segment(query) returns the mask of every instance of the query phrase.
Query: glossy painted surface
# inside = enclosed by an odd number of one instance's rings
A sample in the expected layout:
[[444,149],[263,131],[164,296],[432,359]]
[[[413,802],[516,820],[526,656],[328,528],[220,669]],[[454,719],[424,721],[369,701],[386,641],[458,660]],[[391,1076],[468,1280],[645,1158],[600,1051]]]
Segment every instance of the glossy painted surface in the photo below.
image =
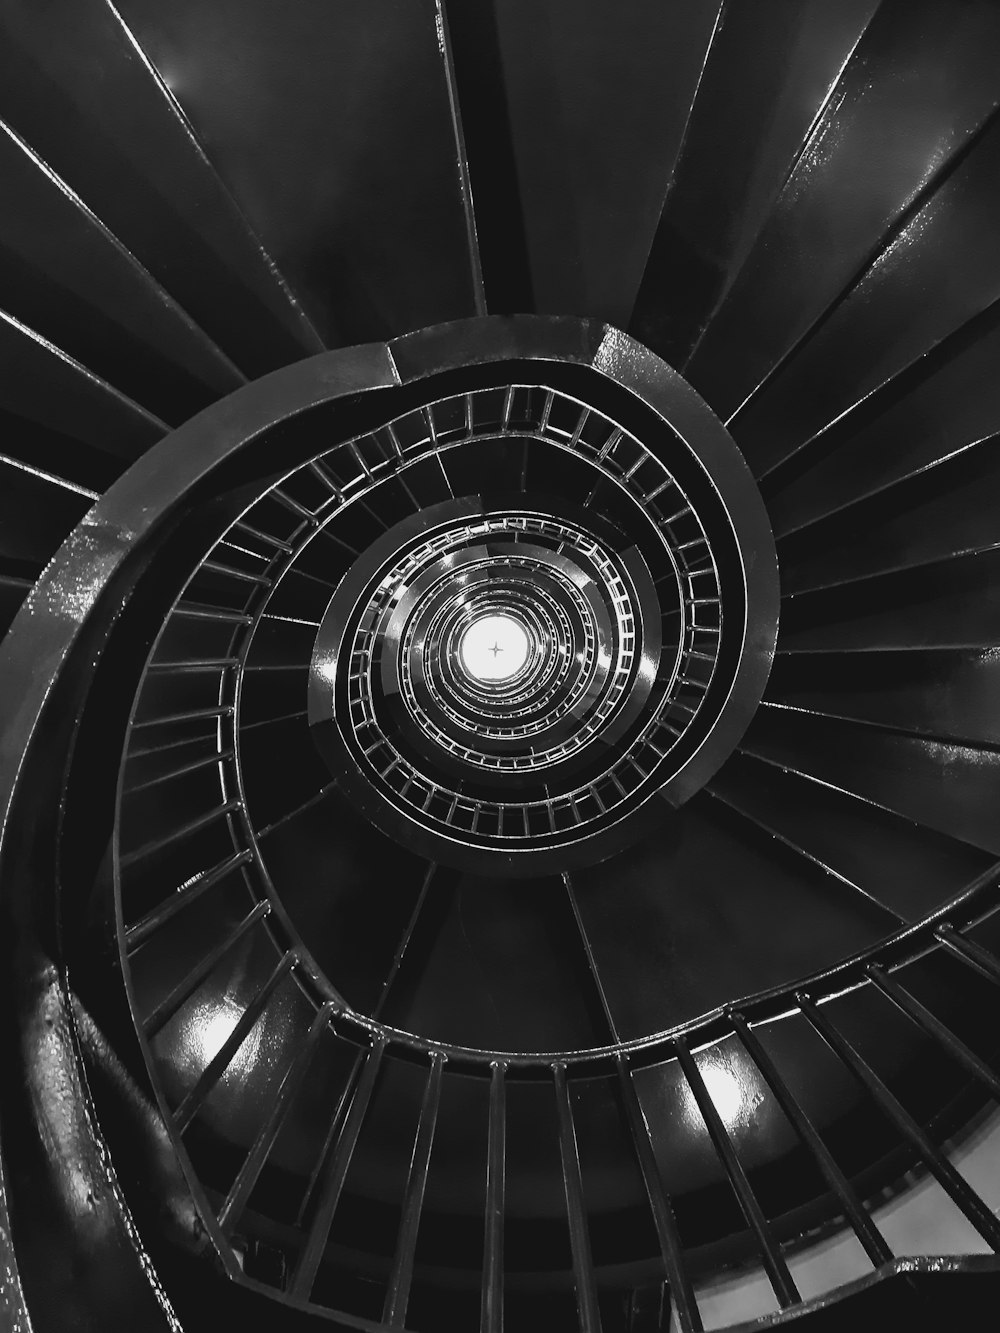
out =
[[2,1175],[0,1173],[0,1260],[3,1276],[0,1282],[0,1311],[12,1333],[29,1333],[30,1327],[28,1312],[16,1263],[16,1255],[7,1206],[6,1191]]
[[770,695],[773,702],[873,723],[881,727],[945,739],[995,745],[1000,737],[994,707],[997,691],[996,673],[1000,668],[1000,649],[981,650],[946,649],[929,652],[845,654],[788,655],[772,677]]
[[[996,1090],[996,652],[1000,623],[995,484],[997,7],[983,0],[636,5],[433,4],[181,6],[11,4],[0,26],[0,161],[9,198],[0,254],[0,409],[0,613],[11,613],[73,523],[131,461],[150,451],[75,532],[26,604],[0,662],[3,807],[0,946],[41,937],[42,950],[3,956],[5,1081],[0,1106],[9,1223],[36,1329],[168,1326],[154,1269],[182,1326],[374,1327],[387,1316],[416,1329],[510,1327],[634,1329],[745,1317],[848,1281],[788,1315],[808,1330],[868,1321],[973,1325],[994,1260],[881,1263],[910,1243],[977,1252],[998,1241],[994,1222],[954,1184],[937,1150]],[[448,873],[372,831],[332,790],[302,812],[325,772],[294,726],[304,706],[286,667],[308,649],[330,586],[354,558],[335,544],[282,586],[254,674],[244,756],[282,897],[262,912],[222,817],[138,856],[217,791],[227,657],[246,600],[232,574],[260,571],[303,520],[314,493],[298,483],[222,551],[165,639],[128,772],[127,915],[136,1013],[151,1022],[146,1070],[93,879],[107,845],[123,714],[158,622],[225,517],[205,503],[218,491],[259,486],[348,419],[365,423],[365,396],[444,369],[455,330],[315,361],[255,384],[155,447],[166,430],[237,383],[337,342],[393,337],[484,305],[493,311],[544,311],[622,323],[690,372],[745,448],[777,530],[784,602],[775,671],[742,748],[691,802],[605,864],[514,883]],[[875,1198],[912,1166],[914,1150],[929,1168],[929,1230],[912,1243]],[[795,1245],[846,1200],[853,1257],[842,1269]],[[627,345],[552,327],[553,349],[619,369]],[[426,474],[371,515],[442,498]],[[518,354],[518,340],[497,326],[476,362]],[[535,452],[526,473],[539,488],[559,488],[561,471]],[[248,437],[298,411],[268,453]],[[0,1312],[12,1290],[0,1211]],[[496,475],[517,484],[522,460],[502,459]],[[839,1037],[825,1043],[802,991]],[[69,1001],[65,970],[96,1015]],[[690,1058],[663,1032],[685,1027]],[[748,1027],[725,1011],[745,996]]]
[[791,766],[869,800],[916,822],[997,854],[1000,849],[1000,837],[995,818],[995,804],[1000,778],[1000,769],[995,752],[957,743],[919,738],[773,706],[761,711],[743,743],[747,752]]
[[801,528],[829,513],[897,483],[970,444],[1000,432],[1000,389],[993,371],[1000,348],[997,326],[1000,307],[993,303],[884,386],[863,399],[840,420],[834,420],[812,443],[784,480],[780,475],[767,483],[769,510],[779,535]]
[[3,298],[8,312],[113,385],[174,424],[244,382],[241,373],[91,213],[86,206],[17,135],[4,126],[0,128],[0,172],[10,195],[18,200],[18,208],[5,210],[0,240],[4,253]]
[[[119,392],[14,317],[0,312],[0,341],[6,370],[0,402],[6,411],[115,456],[126,464],[167,433],[166,423]],[[45,382],[50,390],[42,396],[37,392],[38,382]]]
[[878,7],[872,0],[838,4],[780,0],[767,6],[723,5],[685,126],[682,150],[669,175],[664,202],[628,327],[633,334],[682,369],[740,270],[814,123]]
[[142,1269],[148,1259],[140,1246],[119,1182],[93,1132],[92,1105],[80,1062],[77,1025],[55,968],[37,958],[31,979],[21,973],[19,995],[5,994],[5,1012],[18,1014],[20,1049],[7,1055],[24,1073],[24,1082],[6,1101],[4,1120],[8,1201],[14,1240],[35,1241],[18,1246],[18,1265],[34,1328],[54,1327],[71,1310],[78,1329],[98,1329],[108,1317],[144,1330],[177,1328],[164,1288]]
[[[119,11],[155,65],[269,253],[329,346],[353,344],[474,313],[470,279],[455,260],[465,244],[461,193],[433,0],[391,0],[377,9],[309,0],[292,10],[278,1],[256,4],[250,16],[242,3],[161,5],[125,0]],[[312,58],[300,58],[306,45]]]
[[945,893],[958,890],[993,863],[990,854],[947,838],[872,806],[859,797],[809,779],[779,764],[763,763],[748,752],[734,759],[713,783],[711,790],[783,839],[843,877],[846,891],[848,884],[908,921],[917,921],[934,910]]
[[[624,1035],[674,1027],[731,999],[786,983],[793,974],[816,970],[892,930],[892,917],[807,861],[779,853],[753,825],[700,794],[684,815],[607,866],[574,874],[581,912],[616,1023]],[[726,950],[716,950],[710,942],[719,935],[729,941]]]
[[955,453],[896,487],[787,538],[782,544],[783,568],[783,595],[787,598],[827,587],[866,580],[883,573],[946,563],[958,555],[987,550],[996,545],[996,498],[1000,489],[1000,458],[993,440],[988,438],[957,449]]
[[755,475],[762,476],[807,447],[812,436],[989,306],[1000,296],[1000,267],[995,252],[996,221],[991,198],[1000,165],[1000,121],[994,116],[947,168],[947,172],[856,284],[845,294],[802,348],[794,353],[732,424]]
[[195,137],[165,82],[107,0],[88,0],[59,15],[59,41],[53,41],[51,11],[28,3],[13,3],[4,13],[4,41],[0,55],[0,115],[63,180],[246,373],[256,375],[323,346]]
[[927,647],[970,646],[988,648],[996,644],[1000,631],[998,616],[998,571],[1000,556],[993,548],[937,563],[880,575],[799,598],[788,598],[783,615],[780,651],[899,649]]
[[[517,213],[511,197],[497,201],[488,180],[482,187],[482,239],[490,310],[501,312],[584,314],[624,327],[636,289],[720,7],[718,0],[679,0],[669,5],[643,0],[613,12],[597,0],[562,0],[542,6],[523,0],[498,4],[495,0],[460,0],[450,6],[474,197],[480,198],[480,180],[493,174],[499,138],[502,162],[510,153],[516,190]],[[501,255],[511,226],[523,235],[526,275],[517,273],[516,303],[512,305]],[[483,53],[500,67],[499,76],[481,86],[474,75]],[[499,92],[507,106],[498,126],[493,115]],[[493,230],[498,212],[505,230]],[[491,268],[504,276],[491,282]]]
[[736,412],[864,273],[874,264],[953,161],[991,114],[999,100],[993,76],[1000,47],[1000,15],[988,0],[955,8],[945,0],[894,0],[880,5],[827,100],[740,273],[685,369],[695,385],[724,418]]

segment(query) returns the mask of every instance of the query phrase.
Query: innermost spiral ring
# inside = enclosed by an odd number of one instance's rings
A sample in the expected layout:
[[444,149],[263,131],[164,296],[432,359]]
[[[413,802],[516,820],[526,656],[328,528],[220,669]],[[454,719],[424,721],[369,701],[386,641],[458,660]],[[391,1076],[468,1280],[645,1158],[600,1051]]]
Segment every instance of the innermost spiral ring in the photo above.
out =
[[[331,497],[295,559],[303,575],[333,590],[314,637],[308,682],[308,719],[314,743],[341,790],[381,830],[437,862],[487,875],[536,874],[604,859],[698,791],[735,745],[759,697],[773,650],[778,598],[765,514],[735,446],[718,423],[658,361],[633,400],[595,379],[595,398],[615,399],[623,419],[550,385],[488,384],[430,401],[366,435],[341,442],[306,466]],[[644,398],[651,390],[684,420],[678,432]]]
[[504,614],[487,614],[474,620],[462,636],[459,652],[462,665],[467,673],[477,682],[491,682],[508,680],[523,668],[528,656],[530,644],[526,630],[516,619]]

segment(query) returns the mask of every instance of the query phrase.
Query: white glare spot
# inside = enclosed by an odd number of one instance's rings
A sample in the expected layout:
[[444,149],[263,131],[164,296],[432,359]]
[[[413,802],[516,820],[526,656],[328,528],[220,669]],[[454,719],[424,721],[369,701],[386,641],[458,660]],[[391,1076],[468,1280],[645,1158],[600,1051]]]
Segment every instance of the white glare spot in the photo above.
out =
[[523,667],[529,652],[528,636],[521,624],[510,617],[502,615],[486,615],[474,621],[465,632],[460,643],[461,661],[468,674],[478,681],[501,681],[513,676]]
[[702,1071],[702,1076],[708,1092],[726,1126],[732,1127],[740,1120],[745,1109],[746,1091],[730,1069],[722,1065],[709,1064]]
[[[708,1094],[724,1124],[729,1129],[751,1125],[763,1099],[763,1095],[758,1078],[741,1062],[729,1060],[718,1054],[699,1060],[699,1069]],[[693,1094],[688,1090],[686,1099],[690,1116],[701,1118]]]
[[194,1016],[185,1035],[186,1042],[196,1050],[201,1067],[207,1066],[226,1042],[241,1016],[240,1007],[225,999],[221,1004],[201,1007]]

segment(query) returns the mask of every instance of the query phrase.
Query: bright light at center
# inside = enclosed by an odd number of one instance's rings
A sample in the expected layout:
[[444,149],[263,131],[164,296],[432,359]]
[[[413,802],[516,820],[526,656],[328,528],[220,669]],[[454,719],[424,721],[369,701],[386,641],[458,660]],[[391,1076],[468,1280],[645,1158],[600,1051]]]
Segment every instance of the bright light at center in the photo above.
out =
[[525,629],[515,620],[505,615],[486,615],[473,622],[465,632],[460,642],[460,654],[463,666],[470,676],[479,681],[500,681],[511,677],[523,667],[529,653],[529,642]]

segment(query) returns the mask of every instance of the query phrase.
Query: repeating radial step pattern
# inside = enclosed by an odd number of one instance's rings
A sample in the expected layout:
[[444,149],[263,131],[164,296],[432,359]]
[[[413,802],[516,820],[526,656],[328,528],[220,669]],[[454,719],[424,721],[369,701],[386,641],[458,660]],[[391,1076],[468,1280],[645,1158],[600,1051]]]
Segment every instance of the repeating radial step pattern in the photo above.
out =
[[[879,1228],[874,1192],[920,1161],[980,1250],[1000,1243],[996,1216],[940,1142],[999,1088],[989,1016],[996,1003],[1000,611],[1000,250],[1000,9],[990,0],[783,0],[758,9],[725,0],[630,4],[391,0],[382,6],[84,0],[59,8],[8,0],[0,27],[0,608],[7,627],[65,536],[128,465],[201,409],[293,360],[482,313],[575,314],[616,324],[678,369],[726,424],[761,489],[777,545],[783,599],[774,665],[759,711],[727,763],[683,808],[610,861],[514,881],[441,866],[359,818],[309,739],[301,670],[338,580],[379,529],[474,485],[437,464],[322,539],[259,613],[271,574],[319,512],[307,494],[273,490],[228,531],[180,595],[148,661],[122,771],[119,853],[122,933],[149,1064],[225,1265],[291,1299],[398,1327],[431,1328],[444,1311],[492,1333],[546,1310],[554,1327],[699,1329],[715,1308],[710,1273],[735,1260],[757,1266],[768,1310],[808,1297],[797,1239],[832,1216],[841,1219],[870,1271],[898,1254]],[[560,471],[538,451],[533,482],[551,489]],[[256,657],[243,662],[238,645],[252,623]]]

